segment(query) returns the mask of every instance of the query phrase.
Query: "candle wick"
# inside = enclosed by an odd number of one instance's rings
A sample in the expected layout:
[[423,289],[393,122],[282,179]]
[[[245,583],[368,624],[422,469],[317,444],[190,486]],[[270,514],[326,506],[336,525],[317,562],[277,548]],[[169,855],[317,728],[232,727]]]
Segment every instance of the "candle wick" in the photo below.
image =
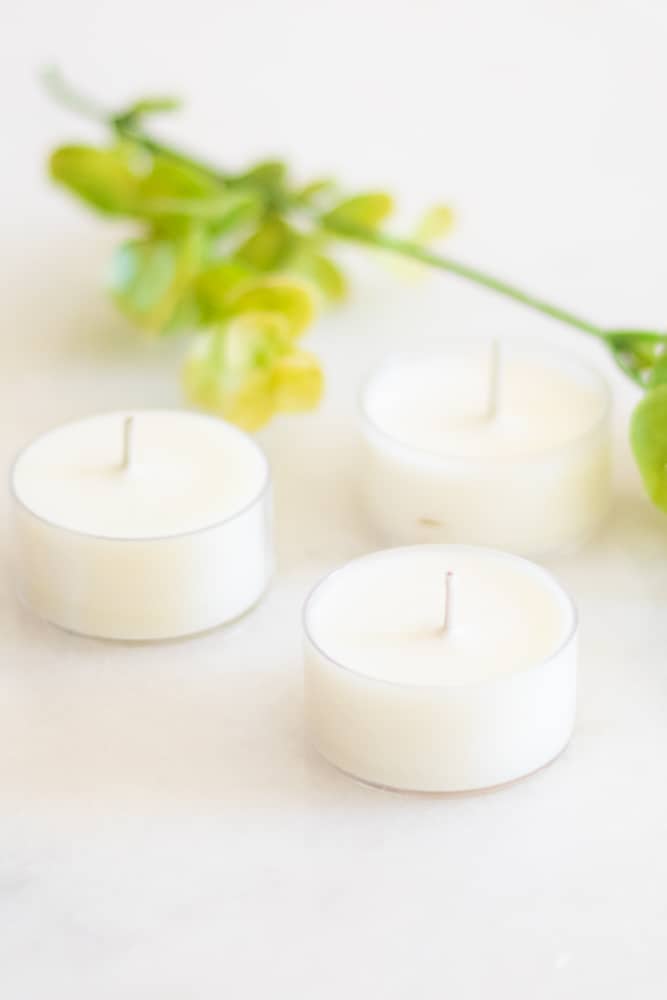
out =
[[490,421],[494,420],[498,415],[500,400],[501,353],[500,341],[496,337],[491,343],[490,350],[488,374],[488,393],[487,400],[486,419]]
[[453,629],[453,614],[454,590],[453,579],[454,575],[452,571],[448,571],[445,576],[444,614],[442,633],[446,635]]
[[128,471],[131,467],[133,461],[134,441],[134,416],[129,416],[125,418],[123,426],[123,453],[121,467],[123,471]]

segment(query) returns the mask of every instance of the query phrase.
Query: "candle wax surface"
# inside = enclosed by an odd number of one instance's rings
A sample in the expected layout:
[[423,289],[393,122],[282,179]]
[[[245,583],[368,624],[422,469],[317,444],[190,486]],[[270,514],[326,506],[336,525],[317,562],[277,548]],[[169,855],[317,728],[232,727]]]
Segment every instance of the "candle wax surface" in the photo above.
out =
[[[14,490],[18,499],[32,512],[47,521],[75,531],[112,538],[141,538],[162,537],[193,531],[218,523],[242,510],[259,495],[268,477],[266,462],[258,448],[241,432],[217,419],[183,411],[149,411],[105,414],[60,427],[41,436],[18,457],[14,471]],[[131,468],[122,470],[124,421],[128,415],[134,416]]]
[[377,428],[402,444],[444,456],[477,457],[527,457],[566,444],[594,426],[606,408],[606,397],[597,383],[576,368],[501,349],[499,406],[495,419],[487,419],[491,351],[483,342],[472,350],[454,351],[389,363],[374,376],[365,393],[365,406],[368,417]]
[[[534,565],[492,550],[453,545],[412,547],[389,550],[358,559],[328,577],[314,593],[307,614],[307,631],[321,651],[340,665],[364,675],[384,681],[414,685],[466,685],[533,666],[555,654],[575,627],[575,616],[571,604],[547,573]],[[443,635],[446,572],[453,572],[453,628]]]

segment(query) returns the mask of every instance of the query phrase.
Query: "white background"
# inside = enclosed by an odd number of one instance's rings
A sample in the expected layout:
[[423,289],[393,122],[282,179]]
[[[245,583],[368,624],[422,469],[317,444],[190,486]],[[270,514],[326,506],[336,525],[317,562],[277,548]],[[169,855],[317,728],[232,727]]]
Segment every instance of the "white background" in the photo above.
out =
[[[10,1000],[277,998],[331,1000],[466,998],[661,998],[665,995],[667,912],[667,522],[643,497],[624,434],[634,394],[586,338],[444,276],[404,285],[382,264],[353,256],[354,293],[349,305],[322,320],[309,342],[325,360],[330,391],[318,414],[281,420],[261,435],[275,469],[280,574],[264,604],[239,625],[189,642],[148,646],[113,645],[70,637],[32,619],[17,606],[6,569],[0,626],[0,992]],[[76,82],[113,104],[148,90],[182,93],[191,105],[167,133],[231,166],[261,153],[284,153],[301,173],[332,171],[355,188],[385,185],[403,195],[406,219],[431,199],[451,200],[460,222],[447,248],[608,325],[662,327],[667,319],[667,4],[645,0],[381,2],[297,2],[25,0],[4,9],[0,67],[2,142],[2,371],[0,457],[4,465],[33,434],[63,419],[109,408],[181,404],[177,363],[184,344],[145,343],[116,315],[101,291],[101,273],[119,233],[46,184],[42,161],[54,142],[94,137],[96,132],[48,103],[36,84],[37,68],[55,60]],[[389,348],[439,333],[524,333],[569,344],[595,360],[612,379],[616,398],[617,497],[613,517],[593,544],[576,556],[548,561],[581,607],[582,633],[579,717],[574,741],[557,763],[531,778],[493,793],[437,799],[396,796],[359,787],[319,762],[303,744],[299,609],[309,587],[331,566],[378,545],[358,506],[354,398],[361,374]],[[6,565],[10,538],[0,538]]]

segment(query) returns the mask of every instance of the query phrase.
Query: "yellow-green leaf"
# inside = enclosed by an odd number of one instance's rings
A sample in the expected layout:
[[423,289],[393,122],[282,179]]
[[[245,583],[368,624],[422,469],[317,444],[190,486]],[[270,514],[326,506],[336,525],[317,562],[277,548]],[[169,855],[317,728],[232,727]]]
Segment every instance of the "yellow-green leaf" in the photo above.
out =
[[236,226],[247,223],[260,210],[260,202],[257,196],[248,192],[229,190],[220,182],[205,172],[160,156],[153,158],[149,169],[145,171],[138,184],[135,214],[151,219],[158,219],[163,230],[170,218],[182,228],[182,220],[199,220],[207,223],[216,234],[228,231]]
[[259,162],[237,177],[238,182],[264,187],[275,190],[279,190],[283,188],[287,178],[287,167],[284,162],[276,160],[268,160]]
[[317,358],[311,353],[296,349],[281,357],[276,363],[273,374],[274,382],[275,404],[278,410],[286,412],[297,412],[314,408],[319,402],[323,394],[324,382],[323,374]]
[[454,224],[454,213],[452,207],[445,205],[436,205],[425,212],[415,229],[414,236],[416,241],[427,244],[445,236],[450,232]]
[[297,256],[288,267],[288,273],[297,274],[313,284],[317,292],[325,301],[334,302],[342,300],[347,295],[347,284],[345,276],[339,267],[331,258],[319,253],[304,253]]
[[182,105],[181,100],[172,96],[152,96],[135,101],[115,117],[115,120],[135,123],[141,117],[158,113],[172,112],[178,110]]
[[377,192],[354,196],[342,202],[323,216],[323,221],[331,226],[377,228],[393,210],[393,200],[389,194],[381,192]]
[[[632,378],[641,384],[651,387],[662,380],[658,368],[664,356],[667,338],[664,334],[649,330],[614,330],[606,332],[605,339],[620,367]],[[658,372],[654,383],[654,375],[657,367]]]
[[206,173],[195,168],[163,156],[155,156],[151,158],[150,168],[141,179],[139,187],[140,198],[150,199],[171,198],[192,199],[218,197],[224,193],[224,186]]
[[[439,205],[432,208],[425,213],[413,231],[413,241],[424,246],[447,234],[453,226],[454,218],[452,209],[445,205]],[[388,267],[400,278],[406,281],[414,281],[423,277],[427,270],[427,265],[399,255],[389,257],[386,261]]]
[[331,178],[321,178],[310,182],[294,192],[294,198],[300,203],[309,207],[319,208],[322,210],[330,206],[336,195],[337,189],[336,183]]
[[287,277],[273,276],[259,279],[233,296],[229,304],[229,315],[236,316],[246,313],[261,313],[278,314],[282,319],[285,331],[290,337],[295,338],[304,332],[314,318],[315,309],[313,296],[306,284]]
[[321,397],[323,381],[318,362],[313,356],[294,348],[291,339],[285,336],[279,316],[263,313],[245,315],[199,337],[186,361],[183,373],[185,392],[192,402],[249,430],[257,429],[279,411],[295,411],[314,407]]
[[259,227],[241,246],[235,255],[237,260],[259,271],[268,271],[277,269],[287,258],[294,244],[295,235],[289,226],[280,216],[272,215],[267,218]]
[[232,260],[223,260],[210,265],[197,276],[196,283],[196,290],[205,316],[210,319],[223,318],[229,315],[230,303],[242,288],[246,288],[252,283],[253,273],[250,268],[240,262]]
[[190,401],[200,408],[220,416],[249,431],[256,430],[268,422],[274,414],[270,372],[263,370],[226,373],[224,369],[211,365],[208,356],[211,349],[209,340],[221,334],[209,334],[199,342],[186,360],[183,371],[183,383],[186,396]]
[[654,388],[660,385],[667,383],[667,353],[663,353],[655,362],[650,372],[647,382],[647,387]]
[[127,241],[118,248],[112,258],[108,280],[110,290],[119,308],[136,324],[146,329],[159,332],[168,332],[195,327],[201,318],[193,281],[201,262],[202,234],[196,231],[188,233],[183,239],[155,239]]
[[145,219],[156,225],[162,235],[182,234],[190,222],[196,220],[207,223],[213,233],[219,234],[249,221],[256,216],[261,206],[259,197],[246,191],[227,190],[223,184],[203,171],[164,157],[147,154],[129,140],[107,149],[82,146],[62,147],[54,152],[50,161],[51,176],[99,211],[112,215]]
[[631,419],[630,432],[631,445],[646,489],[653,502],[663,511],[667,513],[667,384],[662,384],[646,393],[635,409]]
[[50,176],[99,211],[111,215],[130,215],[134,213],[137,203],[139,179],[130,168],[126,155],[122,150],[115,148],[104,149],[80,145],[58,147],[51,155],[49,163]]

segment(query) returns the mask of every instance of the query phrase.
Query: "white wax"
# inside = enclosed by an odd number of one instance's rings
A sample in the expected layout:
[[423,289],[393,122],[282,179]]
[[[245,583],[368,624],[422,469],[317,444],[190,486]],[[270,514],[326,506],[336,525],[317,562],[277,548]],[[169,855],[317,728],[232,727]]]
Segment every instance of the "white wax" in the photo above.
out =
[[116,538],[145,538],[180,534],[205,528],[238,512],[257,496],[267,479],[266,461],[245,435],[220,420],[180,411],[142,411],[133,418],[131,465],[123,470],[123,430],[126,414],[108,413],[57,428],[41,436],[18,458],[14,470],[14,489],[24,505],[40,517],[70,530]]
[[104,414],[60,427],[41,436],[19,455],[12,473],[19,589],[27,604],[43,617],[63,627],[86,634],[121,639],[158,639],[198,632],[236,617],[257,601],[267,582],[272,562],[269,517],[269,473],[265,457],[248,436],[220,420],[184,411],[139,411],[132,415],[130,462],[124,467],[125,413]]
[[[576,616],[569,598],[546,572],[528,561],[493,550],[466,546],[428,545],[389,550],[358,559],[329,576],[315,590],[306,605],[306,711],[312,738],[323,755],[342,770],[374,784],[421,791],[454,791],[490,786],[527,774],[554,758],[569,740],[574,718],[576,690]],[[452,572],[452,610],[448,630],[444,631],[445,577]]]
[[524,553],[537,553],[579,543],[593,531],[608,509],[610,469],[607,389],[599,376],[570,356],[532,344],[502,343],[496,412],[489,414],[491,346],[479,340],[445,340],[434,349],[421,354],[397,357],[377,370],[368,381],[362,398],[367,454],[365,481],[370,515],[391,542],[456,541],[496,545]]
[[240,511],[260,493],[266,481],[266,462],[260,451],[231,425],[201,415],[178,411],[146,410],[133,417],[131,465],[122,470],[124,413],[106,413],[57,428],[41,436],[20,456],[14,469],[14,490],[24,504],[38,516],[73,531],[113,538],[140,538],[163,537],[206,528]]

